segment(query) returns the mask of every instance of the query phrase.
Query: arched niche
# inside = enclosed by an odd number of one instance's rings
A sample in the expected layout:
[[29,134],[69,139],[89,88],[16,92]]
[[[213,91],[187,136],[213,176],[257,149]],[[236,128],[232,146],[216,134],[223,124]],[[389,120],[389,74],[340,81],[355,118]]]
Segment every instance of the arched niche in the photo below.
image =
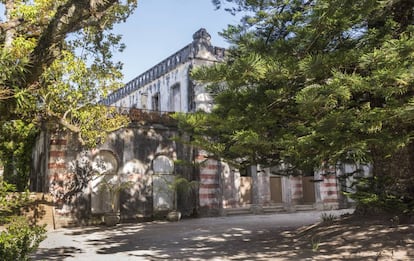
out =
[[[111,195],[106,187],[105,184],[116,184],[120,182],[118,174],[119,162],[116,156],[112,151],[106,150],[100,150],[92,159],[92,169],[94,170],[95,174],[91,182],[91,212],[95,214],[100,214],[109,212],[113,209],[111,205],[112,201]],[[119,207],[119,198],[117,197],[113,200],[116,202],[115,207],[116,211]]]
[[173,174],[174,170],[174,162],[168,157],[164,155],[159,155],[153,159],[152,166],[152,167],[154,174]]
[[174,162],[168,157],[164,155],[159,155],[152,160],[153,180],[153,206],[154,212],[158,212],[169,211],[174,209],[174,192],[171,188],[171,185],[174,180]]

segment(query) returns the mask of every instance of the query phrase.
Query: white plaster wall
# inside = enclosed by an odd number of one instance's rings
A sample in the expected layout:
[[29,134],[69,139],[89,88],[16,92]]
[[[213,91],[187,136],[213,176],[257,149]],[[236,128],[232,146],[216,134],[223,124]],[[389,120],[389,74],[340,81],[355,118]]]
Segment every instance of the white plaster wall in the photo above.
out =
[[[361,171],[361,172],[352,176],[347,177],[344,185],[346,186],[347,192],[354,193],[356,192],[356,187],[355,189],[354,183],[356,180],[355,176],[356,177],[369,177],[371,174],[372,170],[371,165],[355,164],[343,164],[341,171],[338,173],[338,177],[340,175],[345,175],[345,174],[354,172],[358,169],[362,170]],[[354,200],[349,197],[347,197],[348,202],[355,202]]]
[[[135,107],[139,109],[156,110],[158,109],[163,112],[172,111],[172,88],[178,84],[180,87],[180,108],[174,108],[174,112],[190,112],[189,97],[189,69],[192,63],[188,62],[178,66],[169,72],[155,79],[137,90],[132,92],[127,96],[114,103],[113,105],[119,107],[125,107],[130,108]],[[194,88],[194,93],[195,111],[202,110],[202,111],[211,112],[213,104],[213,100],[210,94],[206,90],[205,85],[196,84]],[[160,108],[153,108],[153,103],[152,105],[153,97],[159,92],[159,104]],[[203,61],[196,61],[195,66],[207,65],[211,62]],[[141,97],[146,95],[146,98]]]
[[[113,103],[112,106],[130,108],[135,107],[139,109],[155,110],[159,110],[164,112],[168,111],[172,111],[172,88],[178,84],[180,85],[180,108],[174,108],[174,111],[179,112],[190,112],[189,97],[189,71],[190,67],[195,67],[212,64],[212,62],[195,59],[179,65],[174,69],[153,80],[141,87],[137,90],[133,91],[128,95]],[[206,90],[206,85],[196,84],[194,87],[194,95],[195,111],[202,110],[202,111],[211,112],[213,104],[213,100],[210,94]],[[159,108],[153,108],[153,97],[159,92]],[[146,99],[142,97],[146,95]]]
[[210,94],[206,91],[206,87],[203,85],[196,85],[194,89],[195,95],[195,111],[204,111],[209,113],[212,111],[213,105],[213,99]]
[[[212,46],[210,41],[211,37],[205,29],[202,28],[193,35],[193,41],[183,48],[170,56],[129,82],[123,87],[111,94],[101,101],[105,105],[128,108],[136,108],[140,109],[165,111],[190,112],[197,110],[211,111],[212,103],[212,98],[206,91],[203,85],[196,84],[195,90],[189,91],[189,70],[204,65],[208,66],[224,60],[224,49]],[[179,106],[172,106],[172,87],[178,84],[180,85],[180,95],[174,97],[176,102],[174,105],[178,105],[178,97],[180,97],[180,102]],[[159,93],[158,106],[154,108],[152,98]]]
[[[172,87],[179,83],[180,87],[180,108],[175,108],[175,111],[180,112],[188,112],[188,81],[189,83],[188,74],[190,63],[186,63],[178,66],[176,68],[169,72],[143,86],[129,95],[114,103],[115,106],[126,107],[130,108],[135,106],[136,108],[141,109],[155,110],[158,108],[153,108],[152,97],[159,93],[159,97],[160,111],[171,111],[171,103]],[[147,95],[146,104],[141,103],[146,99],[141,98],[143,95]]]

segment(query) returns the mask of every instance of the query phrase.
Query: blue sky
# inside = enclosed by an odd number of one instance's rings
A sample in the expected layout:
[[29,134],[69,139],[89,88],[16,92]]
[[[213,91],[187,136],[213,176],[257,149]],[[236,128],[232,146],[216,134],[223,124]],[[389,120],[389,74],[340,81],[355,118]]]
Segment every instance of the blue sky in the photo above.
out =
[[206,28],[213,38],[211,40],[213,45],[223,47],[228,47],[228,44],[217,34],[228,26],[226,24],[236,24],[238,19],[223,10],[216,10],[210,0],[139,0],[138,7],[135,12],[126,22],[115,27],[115,32],[123,35],[123,41],[126,45],[124,52],[115,54],[115,59],[124,63],[123,71],[124,75],[124,82],[128,82],[137,76],[158,63],[191,42],[193,33],[202,28]]

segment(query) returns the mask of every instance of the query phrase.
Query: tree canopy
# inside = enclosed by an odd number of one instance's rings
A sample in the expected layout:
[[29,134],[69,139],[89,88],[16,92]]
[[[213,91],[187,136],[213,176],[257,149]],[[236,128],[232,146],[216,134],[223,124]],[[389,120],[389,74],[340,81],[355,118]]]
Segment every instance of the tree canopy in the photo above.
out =
[[227,61],[212,67],[205,67],[193,72],[195,79],[208,85],[215,99],[215,107],[211,114],[199,113],[187,116],[182,125],[192,133],[196,144],[207,149],[234,163],[274,165],[283,162],[302,170],[319,167],[323,164],[342,162],[374,163],[374,172],[379,175],[387,169],[379,163],[385,162],[403,148],[413,154],[414,80],[413,58],[414,54],[414,2],[409,0],[316,0],[291,0],[255,1],[245,0],[213,1],[218,8],[225,8],[234,13],[242,11],[245,15],[239,24],[229,26],[222,34],[232,45],[227,54]]
[[51,120],[75,132],[85,135],[85,142],[93,142],[87,138],[89,131],[101,125],[103,131],[112,125],[99,115],[106,116],[102,108],[96,108],[96,102],[110,91],[120,86],[122,64],[112,60],[112,51],[122,51],[124,45],[120,42],[121,36],[111,33],[114,24],[125,21],[134,9],[137,1],[90,0],[80,1],[75,0],[47,1],[42,0],[28,1],[3,0],[2,3],[5,11],[5,15],[0,23],[1,32],[0,36],[1,56],[0,65],[1,69],[0,86],[0,113],[2,122],[19,119]]
[[[22,172],[27,172],[29,167],[30,153],[36,131],[40,126],[64,128],[77,134],[82,145],[94,146],[105,137],[106,133],[118,128],[126,123],[126,118],[118,115],[113,109],[98,105],[98,101],[112,90],[119,88],[122,84],[120,81],[122,64],[113,60],[113,52],[122,51],[125,47],[121,41],[121,36],[112,32],[113,26],[126,20],[136,7],[137,0],[59,0],[55,1],[41,0],[1,0],[0,5],[5,14],[0,17],[0,161],[5,165],[5,174],[16,173],[16,166],[22,165]],[[22,163],[16,165],[16,161]]]

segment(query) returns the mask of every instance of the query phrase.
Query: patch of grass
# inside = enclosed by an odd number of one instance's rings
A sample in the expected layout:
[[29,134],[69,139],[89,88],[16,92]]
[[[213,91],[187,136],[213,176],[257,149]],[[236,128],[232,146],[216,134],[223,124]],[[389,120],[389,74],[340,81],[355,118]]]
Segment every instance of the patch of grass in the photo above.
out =
[[390,220],[392,228],[393,227],[398,227],[396,226],[400,225],[400,219],[398,215],[393,216]]
[[324,223],[330,224],[334,222],[333,221],[337,218],[334,214],[325,213],[322,213],[321,216],[321,221]]
[[317,238],[313,237],[311,239],[311,244],[312,250],[313,252],[317,252],[319,248],[320,244],[320,239],[318,236]]

